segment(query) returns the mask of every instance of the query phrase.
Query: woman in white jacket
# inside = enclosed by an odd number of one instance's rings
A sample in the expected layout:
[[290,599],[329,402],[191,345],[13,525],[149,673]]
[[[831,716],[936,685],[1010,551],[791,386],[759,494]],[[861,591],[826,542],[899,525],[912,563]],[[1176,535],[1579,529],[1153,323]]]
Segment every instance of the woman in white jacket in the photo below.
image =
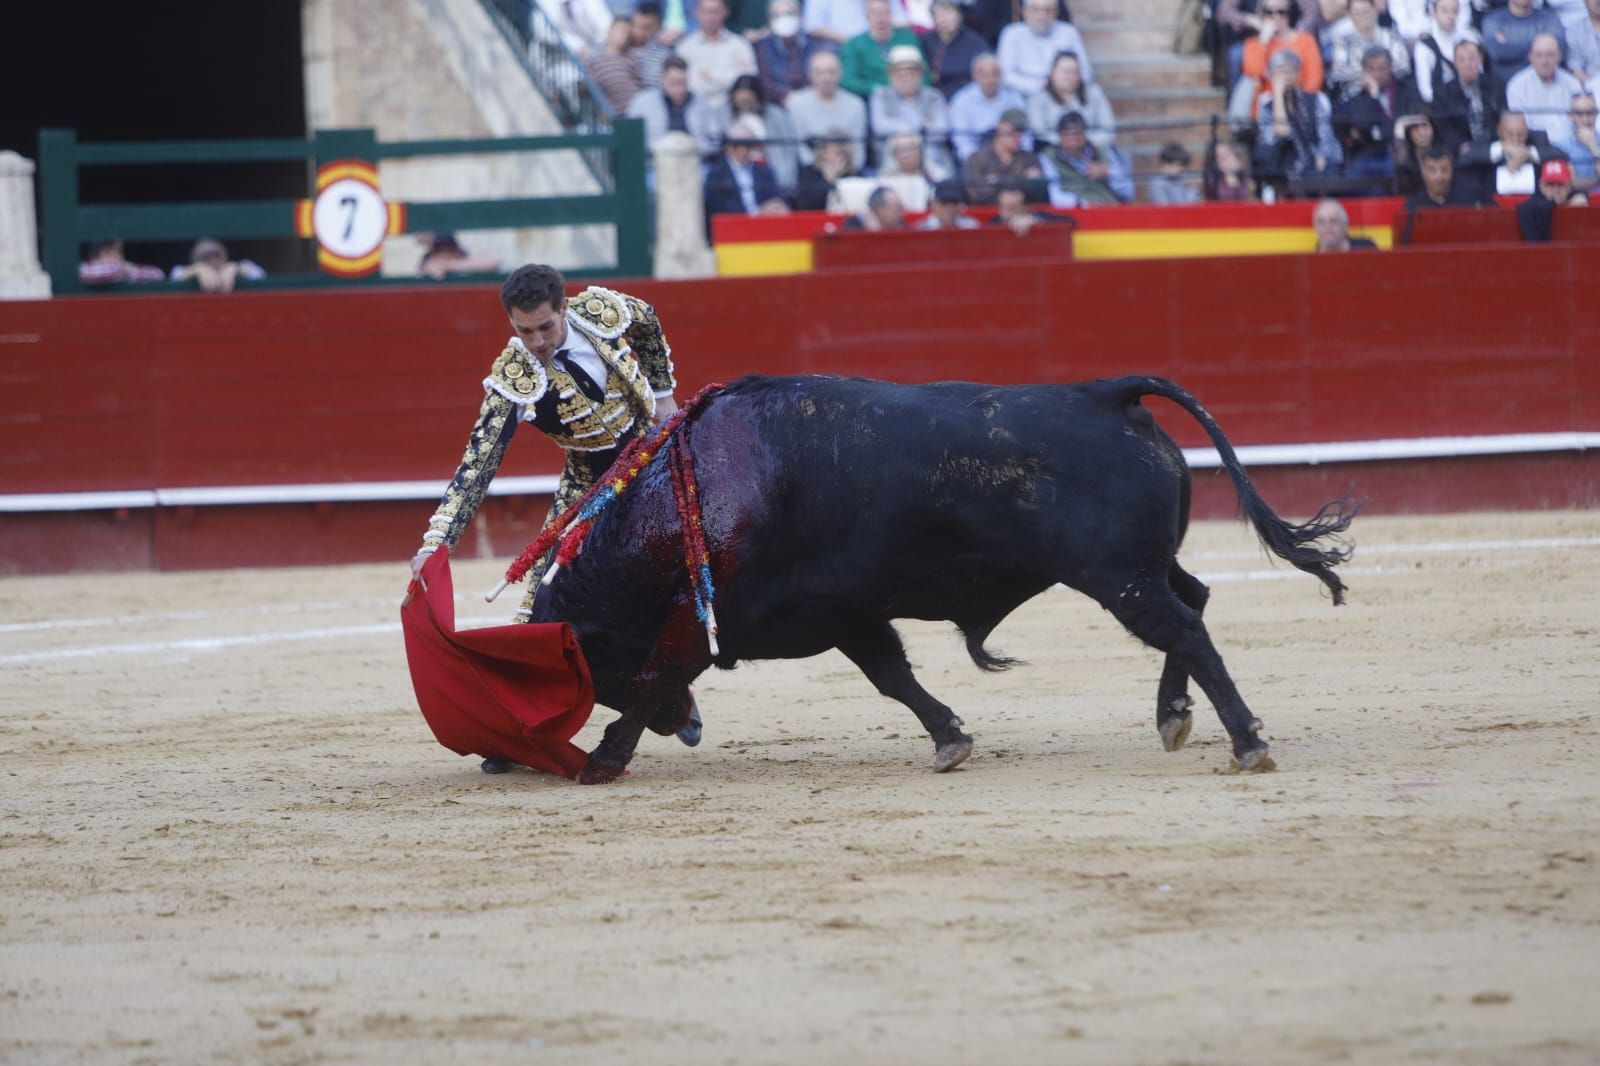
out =
[[1422,34],[1431,30],[1429,15],[1433,0],[1389,0],[1387,7],[1390,18],[1397,33],[1408,42],[1414,43]]
[[1431,18],[1427,31],[1417,38],[1413,51],[1413,69],[1417,91],[1424,102],[1432,103],[1436,88],[1441,88],[1456,78],[1452,60],[1456,46],[1462,40],[1480,41],[1479,33],[1471,28],[1469,20],[1462,9],[1465,0],[1435,0],[1432,6]]

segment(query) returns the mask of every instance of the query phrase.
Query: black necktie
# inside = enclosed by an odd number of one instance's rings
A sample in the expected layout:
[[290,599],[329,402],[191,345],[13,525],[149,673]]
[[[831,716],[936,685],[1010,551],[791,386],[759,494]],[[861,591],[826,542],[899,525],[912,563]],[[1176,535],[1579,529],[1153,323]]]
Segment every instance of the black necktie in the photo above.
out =
[[592,401],[598,402],[604,398],[603,388],[591,378],[587,372],[572,358],[568,350],[563,349],[557,351],[553,361],[560,366],[571,376],[581,392]]

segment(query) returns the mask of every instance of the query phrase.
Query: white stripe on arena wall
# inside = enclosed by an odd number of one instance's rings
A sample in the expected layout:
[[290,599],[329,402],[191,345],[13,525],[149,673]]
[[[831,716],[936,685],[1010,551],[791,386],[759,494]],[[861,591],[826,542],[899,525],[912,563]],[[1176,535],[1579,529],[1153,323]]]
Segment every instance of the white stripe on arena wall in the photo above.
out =
[[[0,494],[0,512],[76,511],[159,507],[347,502],[438,499],[447,485],[440,481],[396,481],[246,486],[228,486],[74,493]],[[559,479],[553,475],[496,478],[491,484],[489,496],[553,494]]]
[[[437,481],[395,481],[245,486],[226,486],[70,493],[0,494],[0,513],[129,509],[159,507],[358,502],[438,499],[446,485]],[[1246,467],[1302,465],[1578,451],[1600,448],[1600,432],[1565,432],[1555,433],[1413,438],[1293,444],[1239,446],[1235,450]],[[549,495],[555,490],[559,478],[552,475],[498,478],[491,483],[489,495]],[[1210,447],[1182,449],[1187,463],[1198,470],[1222,466],[1218,453]]]

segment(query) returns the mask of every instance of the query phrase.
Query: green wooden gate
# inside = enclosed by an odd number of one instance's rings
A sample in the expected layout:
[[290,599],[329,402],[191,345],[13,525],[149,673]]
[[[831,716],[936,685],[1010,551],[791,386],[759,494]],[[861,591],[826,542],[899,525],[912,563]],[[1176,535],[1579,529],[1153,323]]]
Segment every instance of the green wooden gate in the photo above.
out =
[[[616,226],[616,265],[572,272],[582,277],[645,277],[652,273],[643,122],[619,118],[609,133],[379,143],[372,129],[318,130],[311,139],[293,139],[79,144],[73,130],[49,129],[39,134],[45,266],[57,296],[86,291],[76,275],[82,242],[101,239],[171,240],[296,237],[297,200],[266,200],[83,205],[79,198],[79,167],[99,165],[193,164],[308,161],[308,191],[317,166],[337,160],[365,161],[432,156],[567,150],[599,150],[610,157],[612,190],[592,195],[406,203],[404,232],[610,224]],[[274,276],[251,286],[274,287],[414,283],[417,278],[346,278],[318,273]]]

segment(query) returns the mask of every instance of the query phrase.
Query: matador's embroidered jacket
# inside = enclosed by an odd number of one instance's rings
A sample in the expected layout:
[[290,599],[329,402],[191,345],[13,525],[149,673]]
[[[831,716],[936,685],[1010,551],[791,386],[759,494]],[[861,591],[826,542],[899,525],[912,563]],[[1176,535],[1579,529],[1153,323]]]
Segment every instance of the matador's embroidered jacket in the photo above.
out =
[[[519,422],[530,422],[565,449],[567,460],[547,524],[577,500],[610,465],[623,445],[653,422],[657,396],[669,396],[676,388],[670,349],[653,308],[634,297],[592,286],[568,301],[567,326],[581,332],[608,367],[601,399],[590,399],[569,370],[555,363],[541,364],[515,336],[494,362],[484,385],[486,394],[462,461],[423,536],[424,547],[455,546],[483,499]],[[536,586],[537,574],[530,578],[530,590]]]

